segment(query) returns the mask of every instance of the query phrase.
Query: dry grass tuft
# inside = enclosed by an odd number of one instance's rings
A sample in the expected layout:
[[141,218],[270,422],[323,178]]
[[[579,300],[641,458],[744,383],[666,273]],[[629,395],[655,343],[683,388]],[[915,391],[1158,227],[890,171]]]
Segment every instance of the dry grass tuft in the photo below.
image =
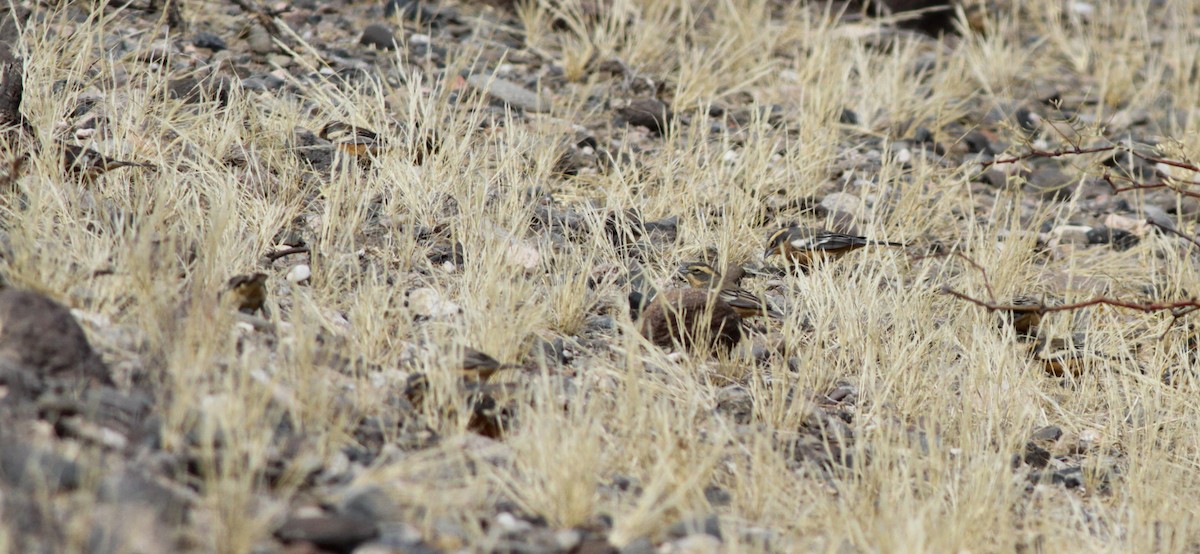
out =
[[[348,484],[380,487],[399,509],[397,517],[432,545],[504,548],[493,519],[499,510],[543,519],[550,528],[601,528],[612,545],[668,542],[671,524],[717,514],[728,551],[1194,551],[1199,543],[1200,414],[1189,319],[1102,306],[1045,314],[1041,333],[1061,337],[1085,331],[1098,356],[1078,378],[1052,379],[996,314],[941,293],[943,286],[999,303],[1023,294],[1078,302],[1101,295],[1140,301],[1184,299],[1200,290],[1195,247],[1169,234],[1147,232],[1130,249],[1052,241],[1052,228],[1103,221],[1109,212],[1142,221],[1159,205],[1182,234],[1195,236],[1196,200],[1167,190],[1134,190],[1116,197],[1092,184],[1104,169],[1094,156],[1057,157],[1071,181],[1058,197],[1021,188],[1032,172],[983,185],[981,159],[964,152],[970,132],[985,131],[999,154],[1120,140],[1159,144],[1161,156],[1199,159],[1193,3],[995,1],[985,33],[932,39],[887,29],[872,19],[840,20],[818,2],[537,0],[512,8],[448,2],[476,32],[456,42],[431,31],[445,64],[380,53],[370,77],[348,82],[331,69],[331,47],[357,51],[357,36],[327,25],[284,33],[272,58],[286,84],[269,92],[234,86],[225,106],[171,99],[165,84],[201,64],[196,53],[175,52],[166,69],[136,55],[182,41],[137,13],[115,8],[44,7],[17,43],[27,62],[23,111],[40,133],[37,142],[4,146],[4,159],[28,151],[24,172],[0,198],[3,282],[44,291],[100,323],[84,326],[126,390],[144,385],[153,395],[161,453],[192,465],[170,475],[197,499],[180,543],[198,551],[259,552],[285,517],[337,497]],[[662,352],[641,337],[626,300],[637,270],[653,288],[670,287],[678,263],[698,259],[753,269],[744,286],[787,310],[784,321],[754,320],[731,357]],[[833,193],[850,193],[849,217],[859,235],[908,243],[905,249],[865,249],[806,274],[770,271],[760,256],[768,233],[793,221],[833,227],[847,214],[810,209]],[[343,153],[313,165],[296,153],[304,138],[332,119],[374,129],[390,142],[376,157],[362,161]],[[455,372],[465,347],[523,367],[496,373],[499,432],[480,432],[479,398],[465,392]],[[157,169],[121,168],[88,182],[66,176],[55,140],[77,137],[111,157],[153,164]],[[462,70],[538,87],[553,106],[547,113],[506,112],[460,77]],[[217,300],[229,276],[257,271],[269,274],[266,315],[242,317]],[[623,100],[665,99],[673,118],[663,137],[613,122]],[[1045,468],[1023,463],[1032,432],[1050,424],[1062,429]],[[643,221],[633,245],[615,244],[604,228],[609,214],[633,208]],[[233,29],[222,7],[183,5],[195,28]],[[311,252],[264,261],[293,232]],[[425,401],[412,406],[404,392],[416,372],[429,378]],[[1015,115],[1031,105],[1042,119],[1028,140]],[[89,135],[73,111],[91,98],[96,127]],[[1072,114],[1038,101],[1045,89],[1055,89]],[[0,551],[18,551],[24,538],[0,531]],[[438,147],[415,163],[425,131],[436,134]],[[925,131],[947,154],[926,153],[914,138]],[[92,525],[77,501],[65,527]],[[304,283],[287,279],[300,263],[313,271]],[[564,175],[565,153],[586,161]],[[1078,481],[1065,486],[1062,471],[1078,466]]]

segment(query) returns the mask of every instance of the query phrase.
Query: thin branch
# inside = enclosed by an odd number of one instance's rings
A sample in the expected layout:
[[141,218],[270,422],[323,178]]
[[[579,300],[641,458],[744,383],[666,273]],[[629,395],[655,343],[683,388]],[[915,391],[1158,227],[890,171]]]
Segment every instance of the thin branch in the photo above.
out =
[[1019,155],[1006,158],[995,159],[981,164],[984,169],[993,165],[1010,164],[1034,158],[1055,158],[1070,155],[1078,155],[1101,152],[1111,151],[1120,147],[1114,145],[1100,147],[1082,148],[1077,147],[1060,149],[1051,151],[1032,149],[1024,154]]
[[310,252],[310,248],[307,246],[298,246],[276,251],[269,252],[264,256],[271,262],[273,262],[280,258],[291,255]]
[[984,286],[988,293],[989,297],[992,301],[995,301],[996,297],[987,272],[982,266],[964,253],[960,251],[955,251],[954,254],[965,261],[977,270],[982,275],[984,282]]
[[1141,154],[1130,148],[1128,152],[1144,161],[1155,164],[1162,164],[1198,173],[1200,173],[1200,166],[1193,165],[1185,162]]
[[[1182,196],[1196,198],[1200,198],[1200,192],[1187,190],[1169,181],[1161,181],[1145,183],[1134,181],[1128,178],[1119,176],[1115,176],[1107,172],[1100,178],[1109,185],[1114,194],[1118,194],[1135,190],[1143,190],[1168,189]],[[1118,186],[1113,179],[1120,179],[1128,181],[1130,184],[1126,186]],[[1191,183],[1188,181],[1182,181],[1185,183]]]
[[1200,247],[1200,241],[1198,241],[1194,238],[1186,235],[1173,228],[1165,226],[1153,220],[1146,220],[1147,224],[1151,226],[1177,236],[1186,240],[1195,246]]
[[[1155,302],[1143,303],[1105,297],[1095,297],[1088,300],[1072,303],[1048,306],[1042,303],[1037,306],[1038,313],[1045,313],[1071,311],[1099,305],[1105,305],[1150,313],[1162,311],[1171,311],[1173,316],[1179,309],[1185,315],[1200,308],[1200,300],[1193,299],[1171,302]],[[1030,306],[1026,305],[1021,306],[984,301],[970,296],[960,292],[947,285],[942,288],[942,292],[992,311],[1030,310]]]

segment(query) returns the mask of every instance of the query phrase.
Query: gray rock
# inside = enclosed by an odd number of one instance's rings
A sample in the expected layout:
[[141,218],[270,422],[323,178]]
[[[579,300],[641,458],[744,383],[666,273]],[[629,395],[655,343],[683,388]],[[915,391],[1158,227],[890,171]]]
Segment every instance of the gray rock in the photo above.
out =
[[674,243],[678,235],[679,216],[675,215],[657,220],[644,222],[643,226],[647,235],[649,235],[651,240],[659,244]]
[[1048,464],[1051,457],[1051,452],[1034,441],[1031,441],[1026,444],[1024,455],[1021,461],[1030,466],[1036,468],[1043,468]]
[[198,32],[193,36],[192,43],[195,47],[214,51],[219,51],[227,49],[227,43],[219,36],[210,32],[203,32]]
[[1056,441],[1064,434],[1060,427],[1052,425],[1039,428],[1032,433],[1030,440],[1035,441]]
[[722,551],[721,541],[717,538],[710,535],[702,534],[693,534],[679,539],[663,545],[661,552],[672,554],[717,554]]
[[644,127],[657,134],[661,135],[666,133],[672,121],[672,114],[669,106],[657,98],[643,98],[630,101],[627,105],[617,110],[617,115],[628,125]]
[[188,77],[169,81],[167,86],[169,97],[179,99],[187,103],[196,103],[208,101],[214,101],[222,106],[226,105],[233,85],[232,81],[226,77],[220,76],[200,79]]
[[712,505],[718,507],[728,506],[732,501],[732,494],[722,487],[714,485],[710,485],[704,489],[704,494],[707,501]]
[[285,83],[283,79],[271,74],[265,73],[262,74],[252,75],[241,80],[241,84],[242,88],[251,91],[261,92],[272,91],[282,88]]
[[657,554],[657,551],[651,541],[645,537],[641,537],[625,545],[619,550],[620,554]]
[[730,418],[737,424],[747,424],[752,420],[754,401],[750,391],[738,385],[730,385],[718,390],[716,398],[717,402],[716,409],[718,413]]
[[367,26],[364,30],[359,40],[361,45],[372,47],[383,50],[394,50],[398,47],[394,31],[388,26],[376,23]]
[[330,169],[333,165],[334,153],[334,147],[328,142],[306,129],[298,128],[295,132],[291,150],[302,160],[308,163],[313,169],[321,171]]
[[1045,164],[1035,168],[1028,178],[1023,191],[1039,196],[1045,200],[1060,201],[1069,199],[1078,187],[1079,179],[1068,175],[1057,165]]
[[250,24],[245,33],[245,37],[251,51],[257,54],[263,55],[273,53],[276,51],[273,40],[269,32],[259,24]]
[[669,526],[666,531],[667,536],[672,539],[676,539],[697,534],[704,534],[712,536],[719,540],[722,539],[719,517],[713,513],[702,518],[686,519],[675,523]]
[[0,292],[0,382],[7,382],[4,373],[26,371],[43,380],[64,380],[113,385],[109,369],[91,347],[83,330],[66,307],[40,293],[28,290],[6,289]]
[[1146,220],[1156,225],[1169,229],[1176,229],[1174,219],[1169,216],[1166,210],[1154,205],[1145,205],[1141,207],[1142,213]]
[[137,470],[129,469],[118,475],[108,477],[101,484],[99,495],[100,501],[123,505],[139,504],[153,509],[153,513],[159,522],[171,526],[182,525],[185,521],[190,505],[190,499],[154,480],[149,475]]
[[1067,244],[1086,245],[1090,243],[1089,233],[1093,230],[1091,227],[1079,225],[1061,225],[1052,229],[1051,233],[1058,244]]
[[861,217],[865,211],[865,205],[862,199],[853,194],[842,192],[835,192],[825,196],[818,205],[827,213],[835,213],[842,212],[851,214],[855,217]]
[[345,497],[340,506],[340,512],[345,516],[376,523],[399,521],[401,516],[399,506],[384,490],[377,486],[369,485],[346,491]]
[[1110,244],[1115,250],[1122,251],[1127,250],[1137,245],[1140,241],[1139,237],[1130,232],[1125,230],[1102,226],[1093,229],[1087,233],[1088,244]]
[[0,435],[0,482],[21,490],[53,493],[66,490],[74,490],[80,486],[81,472],[77,464],[52,452],[36,449],[15,436],[9,435]]
[[1051,479],[1052,483],[1062,485],[1067,488],[1076,488],[1081,487],[1084,483],[1084,475],[1081,467],[1077,466],[1073,466],[1056,471],[1051,475]]
[[552,107],[550,101],[514,82],[501,78],[494,78],[489,75],[477,74],[467,77],[467,83],[473,87],[487,94],[507,106],[531,112],[549,112]]
[[310,543],[322,549],[348,554],[360,545],[379,536],[379,529],[374,523],[357,518],[345,516],[329,515],[325,516],[290,518],[274,532],[275,537],[285,544],[304,542]]

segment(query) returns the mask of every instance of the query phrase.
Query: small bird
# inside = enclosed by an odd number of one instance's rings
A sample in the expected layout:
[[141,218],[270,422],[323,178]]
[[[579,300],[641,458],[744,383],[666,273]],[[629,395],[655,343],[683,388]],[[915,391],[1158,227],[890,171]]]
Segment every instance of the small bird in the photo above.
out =
[[243,313],[252,314],[261,310],[265,311],[264,307],[267,293],[265,285],[267,278],[265,273],[258,272],[252,274],[235,276],[229,279],[226,286],[226,291],[230,293],[239,311]]
[[423,404],[428,395],[429,389],[429,384],[428,377],[423,373],[412,373],[406,380],[403,394],[406,400],[415,408],[420,408]]
[[[471,393],[483,391],[487,381],[496,373],[502,370],[513,369],[520,369],[524,366],[516,364],[505,364],[498,361],[489,355],[469,347],[464,347],[461,363],[458,367],[452,368],[459,379],[460,392]],[[427,396],[429,388],[429,380],[425,373],[414,373],[407,379],[404,394],[412,405],[419,406]]]
[[659,292],[642,314],[640,325],[641,334],[657,346],[667,348],[678,346],[688,349],[703,345],[728,352],[742,339],[741,317],[735,309],[717,295],[705,290],[687,288],[683,289],[670,289]]
[[1035,336],[1045,310],[1045,305],[1042,300],[1027,296],[1018,296],[1013,299],[1010,307],[999,310],[1000,326],[1010,325],[1020,337],[1030,337]]
[[155,168],[153,164],[138,162],[115,160],[91,148],[64,143],[60,143],[63,153],[64,171],[68,174],[73,175],[86,181],[90,181],[109,171],[124,167],[132,167]]
[[1085,347],[1086,335],[1082,333],[1075,333],[1069,338],[1051,338],[1041,337],[1032,346],[1029,351],[1032,357],[1041,363],[1045,372],[1049,375],[1056,377],[1063,377],[1069,374],[1074,377],[1080,376],[1087,365],[1101,361],[1117,361],[1113,358],[1090,350]]
[[884,241],[875,241],[864,237],[833,232],[822,229],[796,226],[788,226],[775,231],[768,239],[768,245],[764,253],[764,258],[778,253],[805,271],[823,259],[835,259],[849,252],[868,246],[881,246],[904,247],[904,244]]
[[463,358],[459,373],[466,381],[485,382],[498,371],[509,369],[521,369],[522,365],[501,363],[489,355],[469,347],[463,347]]
[[386,145],[385,141],[375,132],[369,129],[358,127],[339,121],[331,121],[322,128],[318,136],[335,144],[339,149],[347,154],[360,158],[378,155]]
[[693,287],[700,289],[715,289],[719,291],[719,298],[729,304],[743,318],[757,317],[765,315],[775,319],[783,319],[784,315],[771,307],[767,302],[750,292],[736,285],[736,278],[723,277],[715,268],[705,262],[689,262],[682,265],[679,270],[679,275]]

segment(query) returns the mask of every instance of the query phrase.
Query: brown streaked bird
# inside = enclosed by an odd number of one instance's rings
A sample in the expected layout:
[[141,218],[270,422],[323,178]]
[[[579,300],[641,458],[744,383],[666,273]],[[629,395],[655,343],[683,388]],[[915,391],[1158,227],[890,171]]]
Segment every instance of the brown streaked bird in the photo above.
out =
[[815,264],[826,259],[835,259],[855,250],[868,246],[905,247],[902,243],[872,240],[862,236],[849,235],[812,227],[790,226],[775,231],[768,239],[768,245],[764,253],[764,258],[777,254],[781,255],[803,270],[807,270]]
[[239,312],[252,314],[261,310],[265,312],[264,307],[267,293],[265,285],[267,278],[265,273],[258,272],[251,274],[234,276],[227,281],[226,290],[232,297],[231,302],[235,303]]
[[1044,301],[1028,296],[1019,296],[1012,299],[1011,308],[999,310],[1000,326],[1009,325],[1014,329],[1019,337],[1031,337],[1036,335],[1038,327],[1044,314],[1045,306]]
[[415,408],[420,408],[428,395],[429,387],[428,377],[423,373],[412,373],[406,380],[403,394],[406,400]]
[[664,348],[679,346],[686,349],[705,346],[728,352],[742,339],[741,317],[735,309],[717,295],[708,290],[687,288],[662,290],[642,313],[640,325],[641,334],[657,346]]
[[341,151],[356,157],[374,156],[379,154],[385,146],[385,141],[375,132],[369,129],[358,127],[339,121],[331,121],[322,128],[318,136],[335,144]]
[[458,412],[458,399],[464,397],[471,413],[466,429],[491,438],[499,438],[512,421],[511,394],[514,390],[513,383],[493,384],[478,382],[460,382],[452,392],[451,400],[435,408],[425,404],[430,397],[430,382],[424,373],[414,373],[407,378],[403,394],[414,412],[423,413],[432,408],[442,412],[448,416],[452,416]]
[[132,167],[155,168],[154,164],[118,160],[107,156],[91,148],[64,143],[60,143],[63,153],[63,161],[64,171],[70,175],[74,175],[84,180],[90,181],[109,171],[124,167]]
[[[489,390],[480,387],[485,387],[487,381],[497,372],[510,369],[523,369],[522,365],[501,363],[490,355],[469,347],[463,347],[463,357],[461,363],[456,367],[451,368],[459,379],[462,392],[471,393]],[[429,389],[429,382],[425,373],[414,373],[407,379],[404,394],[411,404],[418,406],[424,401]]]
[[462,364],[459,368],[460,374],[465,381],[485,382],[498,371],[510,369],[520,369],[524,366],[517,364],[506,364],[498,361],[489,355],[469,347],[464,347]]
[[743,318],[765,316],[780,320],[785,316],[773,308],[766,302],[756,295],[736,285],[736,278],[723,277],[715,268],[705,262],[689,262],[682,265],[679,270],[679,275],[693,287],[700,289],[715,289],[719,291],[719,298],[727,303]]

